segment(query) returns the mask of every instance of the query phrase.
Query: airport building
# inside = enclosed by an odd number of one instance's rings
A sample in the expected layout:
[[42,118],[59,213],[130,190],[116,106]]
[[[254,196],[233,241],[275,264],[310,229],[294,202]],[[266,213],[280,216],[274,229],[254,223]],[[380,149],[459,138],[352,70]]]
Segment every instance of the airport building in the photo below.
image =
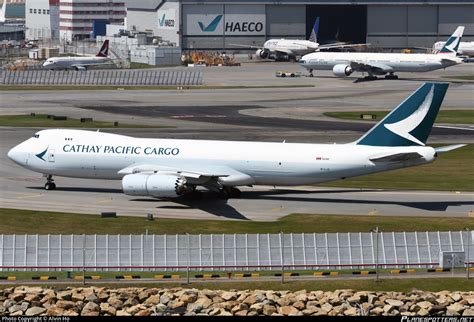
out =
[[342,0],[338,1],[318,0],[288,0],[284,1],[248,0],[167,0],[145,0],[141,1],[127,0],[127,26],[128,30],[150,31],[168,41],[175,43],[184,50],[243,50],[239,45],[261,46],[269,38],[289,38],[308,39],[316,17],[320,16],[319,42],[324,43],[340,41],[348,41],[356,43],[371,43],[372,47],[400,49],[414,47],[431,47],[437,40],[446,40],[459,24],[465,26],[465,39],[474,40],[474,1],[446,0],[403,1],[397,0]]
[[25,12],[26,40],[59,40],[59,0],[29,0],[26,3]]

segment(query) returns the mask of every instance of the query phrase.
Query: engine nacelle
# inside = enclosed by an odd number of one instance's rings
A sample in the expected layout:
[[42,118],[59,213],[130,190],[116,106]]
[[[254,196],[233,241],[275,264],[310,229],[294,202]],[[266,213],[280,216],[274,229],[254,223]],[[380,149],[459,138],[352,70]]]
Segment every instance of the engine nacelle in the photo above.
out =
[[161,198],[173,198],[181,195],[188,191],[186,184],[186,179],[179,176],[166,174],[154,174],[138,173],[136,174],[130,174],[123,177],[122,184],[123,191],[126,195],[139,196],[149,196]]
[[348,65],[342,64],[338,64],[333,67],[333,71],[334,75],[340,77],[347,76],[351,75],[353,71],[351,67]]
[[269,52],[263,49],[259,49],[256,51],[256,55],[259,57],[263,59],[268,58],[269,54]]
[[85,71],[88,69],[84,66],[76,66],[73,68],[77,71]]

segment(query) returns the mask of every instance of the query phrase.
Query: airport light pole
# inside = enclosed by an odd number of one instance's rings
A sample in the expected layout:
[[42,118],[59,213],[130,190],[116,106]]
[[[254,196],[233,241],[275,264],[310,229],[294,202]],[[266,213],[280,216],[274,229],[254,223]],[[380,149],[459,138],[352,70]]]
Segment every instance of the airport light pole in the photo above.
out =
[[85,234],[83,234],[83,239],[82,256],[83,267],[82,271],[83,275],[82,273],[83,285],[85,285],[86,284],[85,279]]
[[467,262],[466,276],[469,281],[470,277],[470,251],[469,253],[470,249],[471,235],[472,233],[470,229],[469,228],[465,228],[465,230],[467,234],[467,247],[466,245],[467,253],[466,263]]
[[379,280],[379,257],[378,253],[379,253],[378,247],[379,241],[379,228],[377,225],[375,228],[370,230],[370,231],[375,233],[376,235],[375,255],[375,259],[376,277],[376,282],[380,281]]

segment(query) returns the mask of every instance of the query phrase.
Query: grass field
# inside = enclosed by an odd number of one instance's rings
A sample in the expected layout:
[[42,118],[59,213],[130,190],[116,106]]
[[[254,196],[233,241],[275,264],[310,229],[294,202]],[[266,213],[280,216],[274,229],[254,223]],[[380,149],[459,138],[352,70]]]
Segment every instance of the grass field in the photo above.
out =
[[[305,289],[308,291],[316,290],[331,291],[338,289],[352,289],[355,291],[385,291],[408,292],[413,290],[436,291],[448,290],[457,291],[472,291],[474,288],[474,279],[467,280],[464,278],[421,278],[417,279],[382,279],[378,282],[371,280],[340,280],[320,279],[312,281],[288,281],[283,284],[279,281],[271,282],[251,282],[241,281],[234,283],[219,282],[203,283],[192,283],[189,285],[185,284],[185,279],[179,282],[162,284],[139,282],[135,284],[123,284],[111,282],[110,284],[100,284],[99,287],[113,287],[117,288],[132,287],[172,288],[175,287],[190,287],[200,289],[206,289],[223,290],[234,289],[243,290],[248,289],[271,290],[286,290],[295,291]],[[66,286],[57,284],[54,288],[61,289],[67,288]],[[87,285],[94,285],[93,281],[86,280]],[[11,285],[2,285],[0,280],[0,288],[5,287],[11,287]],[[50,287],[55,284],[45,284],[44,287]],[[26,281],[21,284],[28,284]]]
[[[469,110],[443,110],[439,111],[438,115],[435,122],[437,123],[462,124],[474,124],[474,108]],[[371,114],[376,115],[376,120],[380,120],[387,115],[391,111],[352,111],[348,112],[328,112],[324,113],[325,116],[349,120],[354,120],[371,121],[373,120],[367,120],[359,118],[361,114]]]
[[322,184],[322,186],[341,187],[368,188],[395,189],[402,189],[454,191],[474,191],[474,167],[473,163],[474,155],[474,146],[473,144],[440,155],[437,160],[430,164],[420,166],[364,176]]
[[466,80],[474,80],[474,75],[462,75],[458,76],[446,76],[442,78],[445,78],[455,79]]
[[366,232],[378,225],[384,231],[433,231],[462,230],[467,227],[474,230],[474,222],[473,218],[411,217],[352,216],[340,215],[295,214],[284,217],[277,221],[271,222],[239,221],[168,219],[157,219],[148,222],[145,217],[129,217],[105,218],[95,215],[20,210],[0,208],[0,234],[143,234],[147,231],[151,234],[205,234],[266,233],[291,232],[295,233],[352,232]]
[[118,126],[114,126],[114,122],[104,122],[100,121],[82,122],[78,119],[69,118],[66,120],[55,120],[47,118],[47,115],[41,114],[36,114],[35,116],[27,115],[0,115],[0,126],[25,127],[44,127],[67,128],[162,128],[166,126],[149,126],[137,124],[123,124],[119,123]]

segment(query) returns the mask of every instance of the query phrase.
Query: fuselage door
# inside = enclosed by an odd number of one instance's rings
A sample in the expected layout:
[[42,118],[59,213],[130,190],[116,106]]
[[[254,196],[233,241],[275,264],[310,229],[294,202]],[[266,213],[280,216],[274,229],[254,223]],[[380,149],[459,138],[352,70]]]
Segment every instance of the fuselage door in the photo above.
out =
[[52,149],[48,151],[48,161],[54,163],[55,161],[55,151],[56,150]]

